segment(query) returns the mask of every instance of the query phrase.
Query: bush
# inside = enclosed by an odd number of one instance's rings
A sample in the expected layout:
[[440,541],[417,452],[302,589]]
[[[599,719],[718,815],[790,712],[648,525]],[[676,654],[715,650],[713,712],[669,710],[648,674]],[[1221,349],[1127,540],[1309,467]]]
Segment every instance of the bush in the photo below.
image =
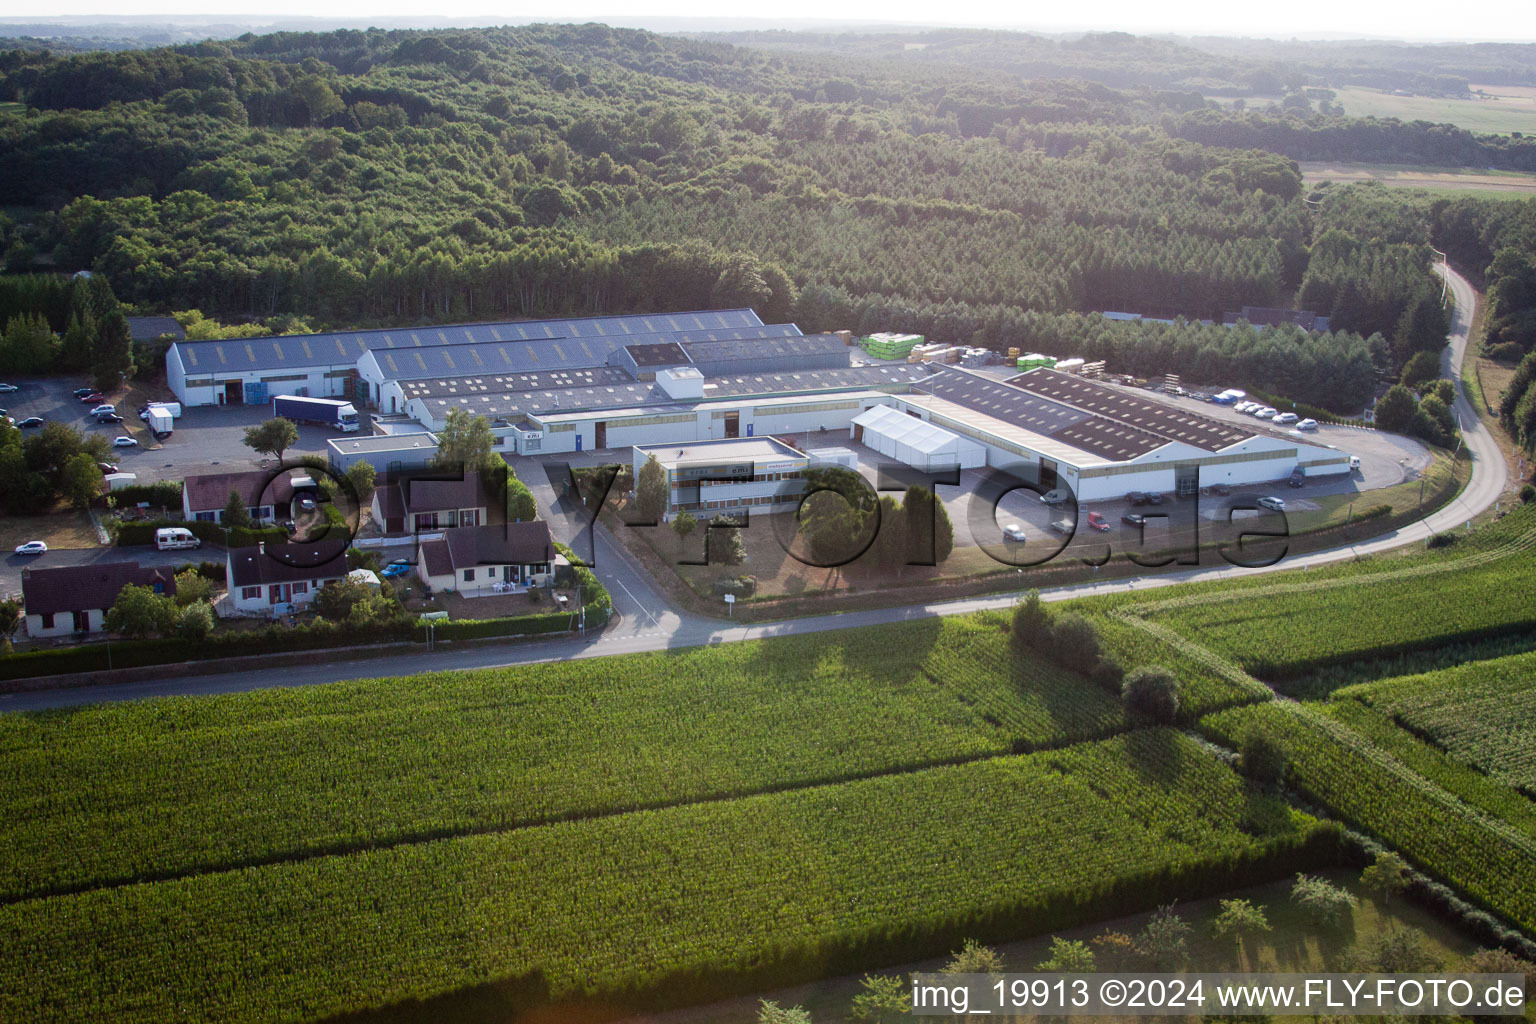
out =
[[183,508],[182,483],[178,481],[166,481],[150,484],[137,484],[120,488],[111,492],[111,496],[115,499],[118,507],[134,506],[140,503],[146,503],[152,507],[163,507],[176,511]]
[[1439,377],[1440,361],[1438,353],[1422,351],[1414,354],[1405,365],[1401,377],[1401,384],[1415,390],[1421,385]]
[[1536,485],[1529,483],[1522,485],[1519,491],[1519,498],[1522,503],[1529,504],[1536,500]]
[[1357,904],[1355,897],[1343,889],[1335,886],[1320,877],[1298,874],[1292,889],[1292,899],[1310,914],[1316,924],[1328,926],[1337,925]]
[[1087,619],[1077,613],[1068,613],[1058,617],[1051,631],[1051,647],[1055,661],[1064,667],[1086,676],[1098,664],[1101,654],[1101,641],[1096,627]]
[[1488,347],[1483,354],[1488,358],[1503,363],[1518,363],[1526,353],[1523,346],[1516,342],[1505,342]]
[[1257,786],[1266,789],[1276,789],[1283,785],[1288,768],[1288,754],[1278,741],[1258,729],[1254,729],[1243,738],[1239,750],[1239,771]]
[[177,627],[180,636],[190,641],[202,641],[212,633],[214,626],[214,617],[211,606],[205,601],[199,601],[188,605],[182,610]]
[[1012,643],[1020,648],[1048,649],[1050,645],[1051,629],[1051,614],[1041,601],[1038,590],[1030,590],[1015,608],[1011,624]]
[[1106,658],[1100,660],[1092,671],[1090,677],[1093,682],[1110,693],[1115,694],[1120,692],[1124,682],[1125,672],[1123,666],[1113,659]]
[[1449,532],[1433,534],[1427,541],[1427,547],[1433,549],[1443,548],[1452,546],[1459,542],[1460,538],[1459,534]]
[[1126,677],[1122,690],[1123,700],[1133,712],[1153,722],[1170,723],[1176,720],[1179,709],[1178,684],[1169,669],[1156,665],[1138,667]]

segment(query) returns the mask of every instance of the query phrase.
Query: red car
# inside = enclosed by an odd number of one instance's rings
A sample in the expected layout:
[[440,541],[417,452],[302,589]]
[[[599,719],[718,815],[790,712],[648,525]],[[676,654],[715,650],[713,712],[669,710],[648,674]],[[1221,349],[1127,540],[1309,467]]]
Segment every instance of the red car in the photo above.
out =
[[84,404],[102,403],[104,400],[104,396],[98,392],[93,392],[80,398],[79,401]]
[[1111,528],[1110,524],[1100,512],[1090,512],[1087,516],[1086,521],[1088,526],[1093,529],[1100,532],[1108,532]]

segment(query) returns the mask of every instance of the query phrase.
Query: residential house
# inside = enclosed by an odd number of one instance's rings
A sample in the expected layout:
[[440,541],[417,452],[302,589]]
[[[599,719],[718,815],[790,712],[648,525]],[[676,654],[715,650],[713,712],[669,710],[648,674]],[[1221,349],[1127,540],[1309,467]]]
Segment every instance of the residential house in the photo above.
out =
[[294,491],[293,478],[287,472],[278,474],[259,470],[253,471],[186,476],[183,488],[183,518],[187,520],[222,523],[223,514],[232,491],[239,493],[250,512],[252,519],[259,523],[270,523],[279,518],[288,518]]
[[565,561],[555,550],[548,524],[541,520],[447,530],[440,537],[418,541],[416,575],[434,591],[454,591],[470,597],[515,591],[525,587],[545,585],[551,581],[554,568]]
[[126,585],[150,586],[157,594],[174,595],[176,589],[173,569],[162,566],[142,567],[135,561],[27,569],[23,571],[22,585],[27,635],[36,638],[72,635],[78,633],[99,632],[105,629],[105,615]]
[[345,541],[322,541],[311,544],[287,544],[231,549],[227,556],[227,579],[230,602],[236,614],[274,617],[305,608],[322,585],[348,576]]
[[450,471],[395,475],[376,486],[372,504],[372,519],[386,535],[415,534],[453,528],[482,526],[494,520],[488,518],[490,507],[481,474],[471,469],[461,474]]

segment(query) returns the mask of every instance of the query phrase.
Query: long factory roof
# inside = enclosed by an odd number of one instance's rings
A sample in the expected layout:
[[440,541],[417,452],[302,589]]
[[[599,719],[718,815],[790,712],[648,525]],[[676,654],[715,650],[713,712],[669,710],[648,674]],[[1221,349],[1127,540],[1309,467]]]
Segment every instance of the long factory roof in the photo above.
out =
[[1131,461],[1175,441],[1210,452],[1217,452],[1265,431],[1245,429],[1048,368],[1037,368],[1001,381],[947,366],[914,390],[1109,462]]
[[[410,381],[405,387],[406,399],[419,401],[432,419],[443,417],[451,407],[462,407],[473,414],[504,419],[519,416],[542,416],[591,410],[630,411],[650,407],[659,412],[678,403],[654,382],[633,380],[615,368],[604,368],[620,376],[601,382],[548,386],[554,375],[516,383],[530,386],[512,387],[506,377],[459,378],[437,381]],[[878,366],[754,373],[708,378],[703,382],[703,401],[764,395],[834,392],[887,387],[906,388],[927,376],[929,368],[923,365],[900,364]],[[570,378],[587,371],[571,371]]]
[[[426,349],[432,347],[510,341],[547,343],[560,340],[568,341],[572,359],[589,358],[588,366],[603,362],[611,350],[631,339],[652,341],[657,334],[683,332],[723,332],[743,328],[762,329],[763,323],[751,308],[655,314],[529,321],[513,321],[340,332],[215,341],[179,341],[173,346],[187,374],[352,365],[370,350]],[[540,353],[548,365],[558,365],[565,360],[550,353]],[[584,341],[589,353],[580,352]]]

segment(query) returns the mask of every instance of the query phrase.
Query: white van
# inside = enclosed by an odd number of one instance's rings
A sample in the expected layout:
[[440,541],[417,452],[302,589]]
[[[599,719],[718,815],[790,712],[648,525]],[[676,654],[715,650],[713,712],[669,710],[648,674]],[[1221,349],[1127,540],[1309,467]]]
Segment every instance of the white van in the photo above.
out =
[[1349,467],[1351,471],[1358,470],[1361,468],[1361,459],[1357,456],[1351,455],[1349,458]]
[[200,547],[201,541],[189,529],[180,527],[157,529],[156,534],[156,545],[159,550],[195,549]]

